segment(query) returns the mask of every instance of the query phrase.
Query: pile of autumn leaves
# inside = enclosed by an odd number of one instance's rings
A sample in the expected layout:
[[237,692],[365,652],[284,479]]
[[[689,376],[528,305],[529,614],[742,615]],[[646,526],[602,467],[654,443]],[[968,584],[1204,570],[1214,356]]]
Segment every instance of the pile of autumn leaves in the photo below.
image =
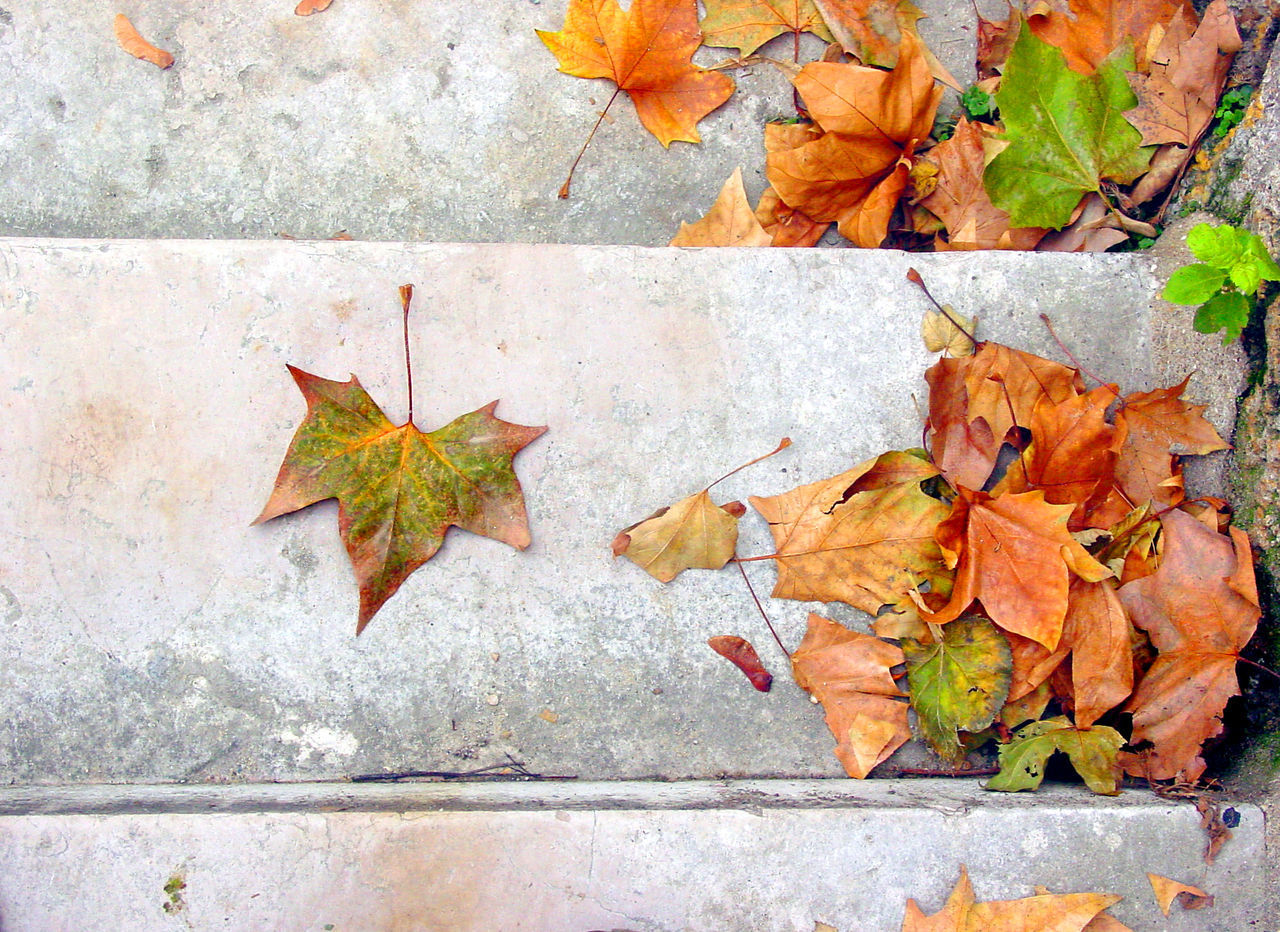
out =
[[[992,342],[973,344],[953,329],[951,345],[966,355],[942,357],[929,371],[928,451],[889,452],[829,479],[750,502],[771,528],[777,552],[763,558],[777,563],[776,598],[845,603],[874,616],[872,636],[811,613],[807,633],[791,657],[795,681],[823,704],[838,756],[850,776],[862,778],[910,739],[909,708],[920,738],[952,765],[989,740],[998,740],[1000,771],[986,786],[1002,790],[1035,789],[1052,754],[1063,752],[1093,791],[1114,794],[1121,771],[1151,780],[1193,781],[1203,773],[1202,743],[1221,732],[1224,706],[1239,690],[1235,667],[1260,615],[1248,538],[1229,524],[1224,501],[1186,499],[1179,454],[1205,454],[1226,447],[1214,428],[1181,396],[1185,385],[1123,395],[1115,384],[1086,389],[1079,370]],[[613,547],[665,582],[687,567],[719,568],[734,557],[741,504],[714,505],[706,489],[620,534]]]
[[959,121],[945,142],[933,137],[943,82],[959,87],[917,37],[918,10],[907,0],[890,6],[859,0],[704,0],[707,14],[699,25],[694,0],[635,0],[625,13],[614,0],[571,0],[562,32],[539,32],[568,75],[611,79],[632,98],[642,123],[663,143],[699,140],[696,123],[731,97],[734,82],[723,73],[694,66],[690,58],[699,45],[737,48],[743,59],[779,35],[811,32],[832,43],[822,60],[790,68],[805,121],[765,126],[768,188],[752,209],[736,171],[704,220],[683,226],[671,245],[809,246],[817,242],[832,223],[856,246],[925,246],[941,250],[1003,248],[1073,251],[1106,249],[1136,232],[1154,236],[1155,230],[1137,217],[1180,176],[1211,121],[1240,37],[1224,0],[1213,0],[1201,20],[1186,0],[1069,0],[1069,5],[1038,2],[1000,22],[978,18],[977,88],[995,99],[996,122]]

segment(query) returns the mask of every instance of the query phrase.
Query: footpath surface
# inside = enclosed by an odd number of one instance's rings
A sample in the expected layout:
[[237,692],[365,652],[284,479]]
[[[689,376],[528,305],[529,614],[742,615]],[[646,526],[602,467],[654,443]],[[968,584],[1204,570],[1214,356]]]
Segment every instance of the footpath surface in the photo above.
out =
[[[967,863],[980,899],[1099,889],[1126,897],[1112,912],[1136,929],[1275,929],[1276,800],[1240,783],[1227,788],[1240,824],[1215,865],[1205,865],[1195,810],[1131,790],[1111,801],[1065,786],[1016,797],[983,793],[976,782],[842,781],[821,714],[791,682],[735,574],[689,574],[665,588],[607,551],[613,532],[792,436],[794,448],[719,487],[726,499],[780,491],[918,441],[926,355],[916,335],[923,299],[902,277],[914,264],[941,298],[981,317],[984,336],[1057,357],[1036,315],[1044,311],[1087,366],[1134,389],[1169,384],[1196,369],[1190,391],[1229,434],[1245,364],[1153,297],[1179,256],[1176,231],[1149,256],[652,249],[704,211],[738,164],[752,198],[764,187],[761,123],[790,111],[790,87],[769,68],[736,74],[740,94],[700,125],[705,144],[663,150],[623,106],[590,149],[568,202],[554,194],[611,87],[562,76],[532,30],[561,26],[564,3],[344,0],[304,20],[287,3],[135,5],[122,11],[179,62],[163,73],[116,48],[109,11],[87,1],[7,0],[0,9],[0,106],[0,368],[8,453],[0,461],[0,611],[8,636],[0,646],[0,928],[296,928],[740,930],[897,930],[907,896],[936,911]],[[251,529],[303,407],[284,363],[339,380],[354,372],[396,422],[406,415],[396,286],[417,285],[413,332],[418,422],[431,426],[501,397],[500,416],[551,429],[516,460],[529,500],[535,544],[523,554],[458,533],[355,640],[355,589],[328,505]],[[1241,139],[1234,190],[1276,250],[1280,69],[1262,87],[1268,111]],[[1254,542],[1272,541],[1276,363],[1252,395],[1240,459],[1255,465]],[[582,782],[391,787],[344,783],[352,774],[419,769],[463,770],[506,761],[508,753],[536,772],[576,776]],[[973,7],[957,0],[922,0],[922,34],[962,82],[971,75]],[[702,642],[721,632],[750,635],[778,675],[773,694],[757,695]],[[1147,869],[1203,886],[1219,896],[1213,910],[1162,917],[1151,900]],[[809,607],[855,623],[851,610],[775,602],[771,616],[794,645]],[[1224,455],[1192,473],[1201,490],[1220,491],[1232,474]],[[742,549],[769,550],[764,525],[747,518]],[[318,241],[342,229],[364,242],[269,242],[280,233]]]

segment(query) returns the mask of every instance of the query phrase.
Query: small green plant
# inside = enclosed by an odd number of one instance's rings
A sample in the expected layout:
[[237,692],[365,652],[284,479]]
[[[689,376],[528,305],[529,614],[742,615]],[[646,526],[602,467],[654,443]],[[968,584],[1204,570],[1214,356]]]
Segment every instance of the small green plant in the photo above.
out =
[[974,119],[992,116],[996,110],[995,100],[992,96],[975,85],[963,92],[960,97],[960,103],[969,117]]
[[1225,329],[1224,344],[1237,339],[1248,322],[1262,281],[1280,281],[1280,268],[1273,259],[1259,236],[1230,225],[1214,226],[1203,222],[1192,228],[1187,235],[1187,245],[1199,262],[1184,266],[1174,272],[1161,294],[1164,299],[1176,304],[1201,306],[1196,311],[1193,325],[1198,332],[1209,334]]
[[1234,87],[1226,91],[1220,99],[1219,104],[1214,114],[1213,134],[1217,139],[1225,136],[1237,125],[1241,122],[1253,92],[1252,86],[1246,84]]

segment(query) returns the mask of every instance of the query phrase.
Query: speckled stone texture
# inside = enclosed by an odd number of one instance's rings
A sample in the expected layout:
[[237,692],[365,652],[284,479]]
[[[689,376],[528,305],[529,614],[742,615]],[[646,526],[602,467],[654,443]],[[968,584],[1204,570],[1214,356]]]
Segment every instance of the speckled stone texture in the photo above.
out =
[[[1091,371],[1135,388],[1151,388],[1147,316],[1154,280],[1143,256],[1045,256],[1031,268],[1014,254],[916,256],[855,250],[707,250],[332,243],[7,241],[0,244],[0,367],[8,452],[0,460],[0,532],[7,542],[2,598],[0,780],[43,783],[332,779],[361,772],[470,769],[518,756],[531,770],[600,779],[734,775],[838,775],[822,713],[793,684],[736,571],[686,573],[665,587],[608,551],[615,532],[792,437],[794,447],[716,487],[717,501],[778,492],[832,475],[884,450],[919,446],[927,354],[917,333],[925,299],[903,276],[914,263],[939,297],[980,318],[984,335],[1049,355],[1059,353],[1037,316],[1045,312]],[[459,531],[355,639],[356,590],[329,503],[252,528],[304,406],[284,363],[338,380],[354,372],[395,423],[406,417],[398,284],[418,286],[412,323],[418,425],[428,429],[498,398],[503,418],[550,429],[515,461],[526,490],[534,543],[526,553]],[[758,694],[704,640],[728,632],[749,637],[778,676],[772,694]],[[799,642],[811,604],[775,601],[769,610],[789,646]],[[765,523],[753,511],[743,521],[742,554],[773,551]],[[748,570],[764,596],[775,575],[766,562]],[[853,622],[858,613],[832,605],[827,614]]]

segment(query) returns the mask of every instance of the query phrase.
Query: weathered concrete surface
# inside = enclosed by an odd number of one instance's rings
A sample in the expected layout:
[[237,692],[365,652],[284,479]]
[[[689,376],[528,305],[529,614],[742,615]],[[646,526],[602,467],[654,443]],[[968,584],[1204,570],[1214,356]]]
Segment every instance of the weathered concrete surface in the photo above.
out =
[[[930,913],[941,908],[964,863],[980,900],[1030,896],[1038,883],[1056,892],[1106,891],[1125,897],[1110,912],[1135,930],[1238,930],[1275,928],[1256,897],[1262,871],[1262,816],[1255,806],[1239,805],[1240,824],[1212,867],[1201,859],[1204,840],[1193,808],[1133,791],[1111,800],[1051,784],[1032,795],[984,794],[973,781],[740,783],[292,788],[310,801],[302,811],[204,815],[166,812],[183,788],[157,788],[169,799],[157,808],[146,789],[133,790],[134,815],[63,814],[0,818],[0,915],[11,932],[51,928],[204,929],[305,929],[520,930],[621,929],[647,932],[795,932],[825,921],[843,932],[897,932],[909,897]],[[1217,898],[1209,910],[1161,915],[1150,892],[1148,870],[1201,886]],[[284,787],[194,790],[199,797],[276,796]],[[315,812],[328,798],[349,811]],[[395,799],[403,811],[382,811],[386,800]]]
[[[676,143],[667,151],[639,124],[629,100],[618,100],[578,170],[572,199],[558,200],[556,193],[614,85],[564,76],[533,30],[562,28],[567,0],[489,0],[477,4],[448,0],[340,0],[323,13],[300,19],[288,0],[226,4],[133,2],[109,8],[94,0],[2,0],[0,21],[0,235],[40,236],[273,238],[279,233],[321,240],[344,228],[357,239],[667,244],[680,224],[704,214],[726,178],[740,164],[753,199],[764,189],[763,123],[794,113],[790,84],[769,64],[734,73],[740,89],[729,103],[700,124],[702,145]],[[962,82],[973,75],[974,9],[968,0],[921,0],[921,33]],[[113,38],[112,19],[117,12],[127,13],[145,36],[175,54],[177,63],[165,73],[124,53]],[[701,50],[696,61],[707,66],[729,57],[729,50]],[[766,47],[768,54],[790,57],[789,40]],[[999,0],[983,0],[989,14],[1004,9]],[[804,46],[810,58],[822,48],[816,40]]]
[[[724,499],[774,493],[831,475],[880,451],[919,445],[926,353],[917,335],[924,299],[903,277],[914,263],[941,299],[981,318],[982,334],[1051,356],[1058,352],[1037,318],[1044,311],[1093,373],[1149,389],[1148,305],[1155,283],[1142,256],[1043,256],[1032,266],[1013,254],[910,256],[887,251],[666,249],[309,243],[7,241],[0,243],[0,394],[8,447],[0,462],[0,536],[4,537],[0,781],[48,783],[331,779],[356,773],[413,769],[464,770],[518,756],[534,771],[594,778],[839,774],[820,711],[791,682],[736,573],[688,573],[666,587],[608,553],[614,532],[791,437],[794,448],[716,487]],[[516,460],[527,493],[534,543],[526,553],[455,531],[435,560],[416,574],[356,640],[356,594],[330,503],[251,529],[304,407],[284,363],[339,380],[354,372],[395,422],[405,418],[398,284],[418,286],[413,323],[418,422],[427,428],[501,397],[500,416],[551,429]],[[703,642],[723,632],[749,636],[779,676],[772,694],[758,694]],[[775,602],[769,611],[791,646],[801,635],[809,604]],[[744,519],[741,553],[770,553],[768,530],[754,513]],[[774,573],[763,563],[750,572],[766,593]],[[833,605],[828,614],[851,621],[857,614]]]

